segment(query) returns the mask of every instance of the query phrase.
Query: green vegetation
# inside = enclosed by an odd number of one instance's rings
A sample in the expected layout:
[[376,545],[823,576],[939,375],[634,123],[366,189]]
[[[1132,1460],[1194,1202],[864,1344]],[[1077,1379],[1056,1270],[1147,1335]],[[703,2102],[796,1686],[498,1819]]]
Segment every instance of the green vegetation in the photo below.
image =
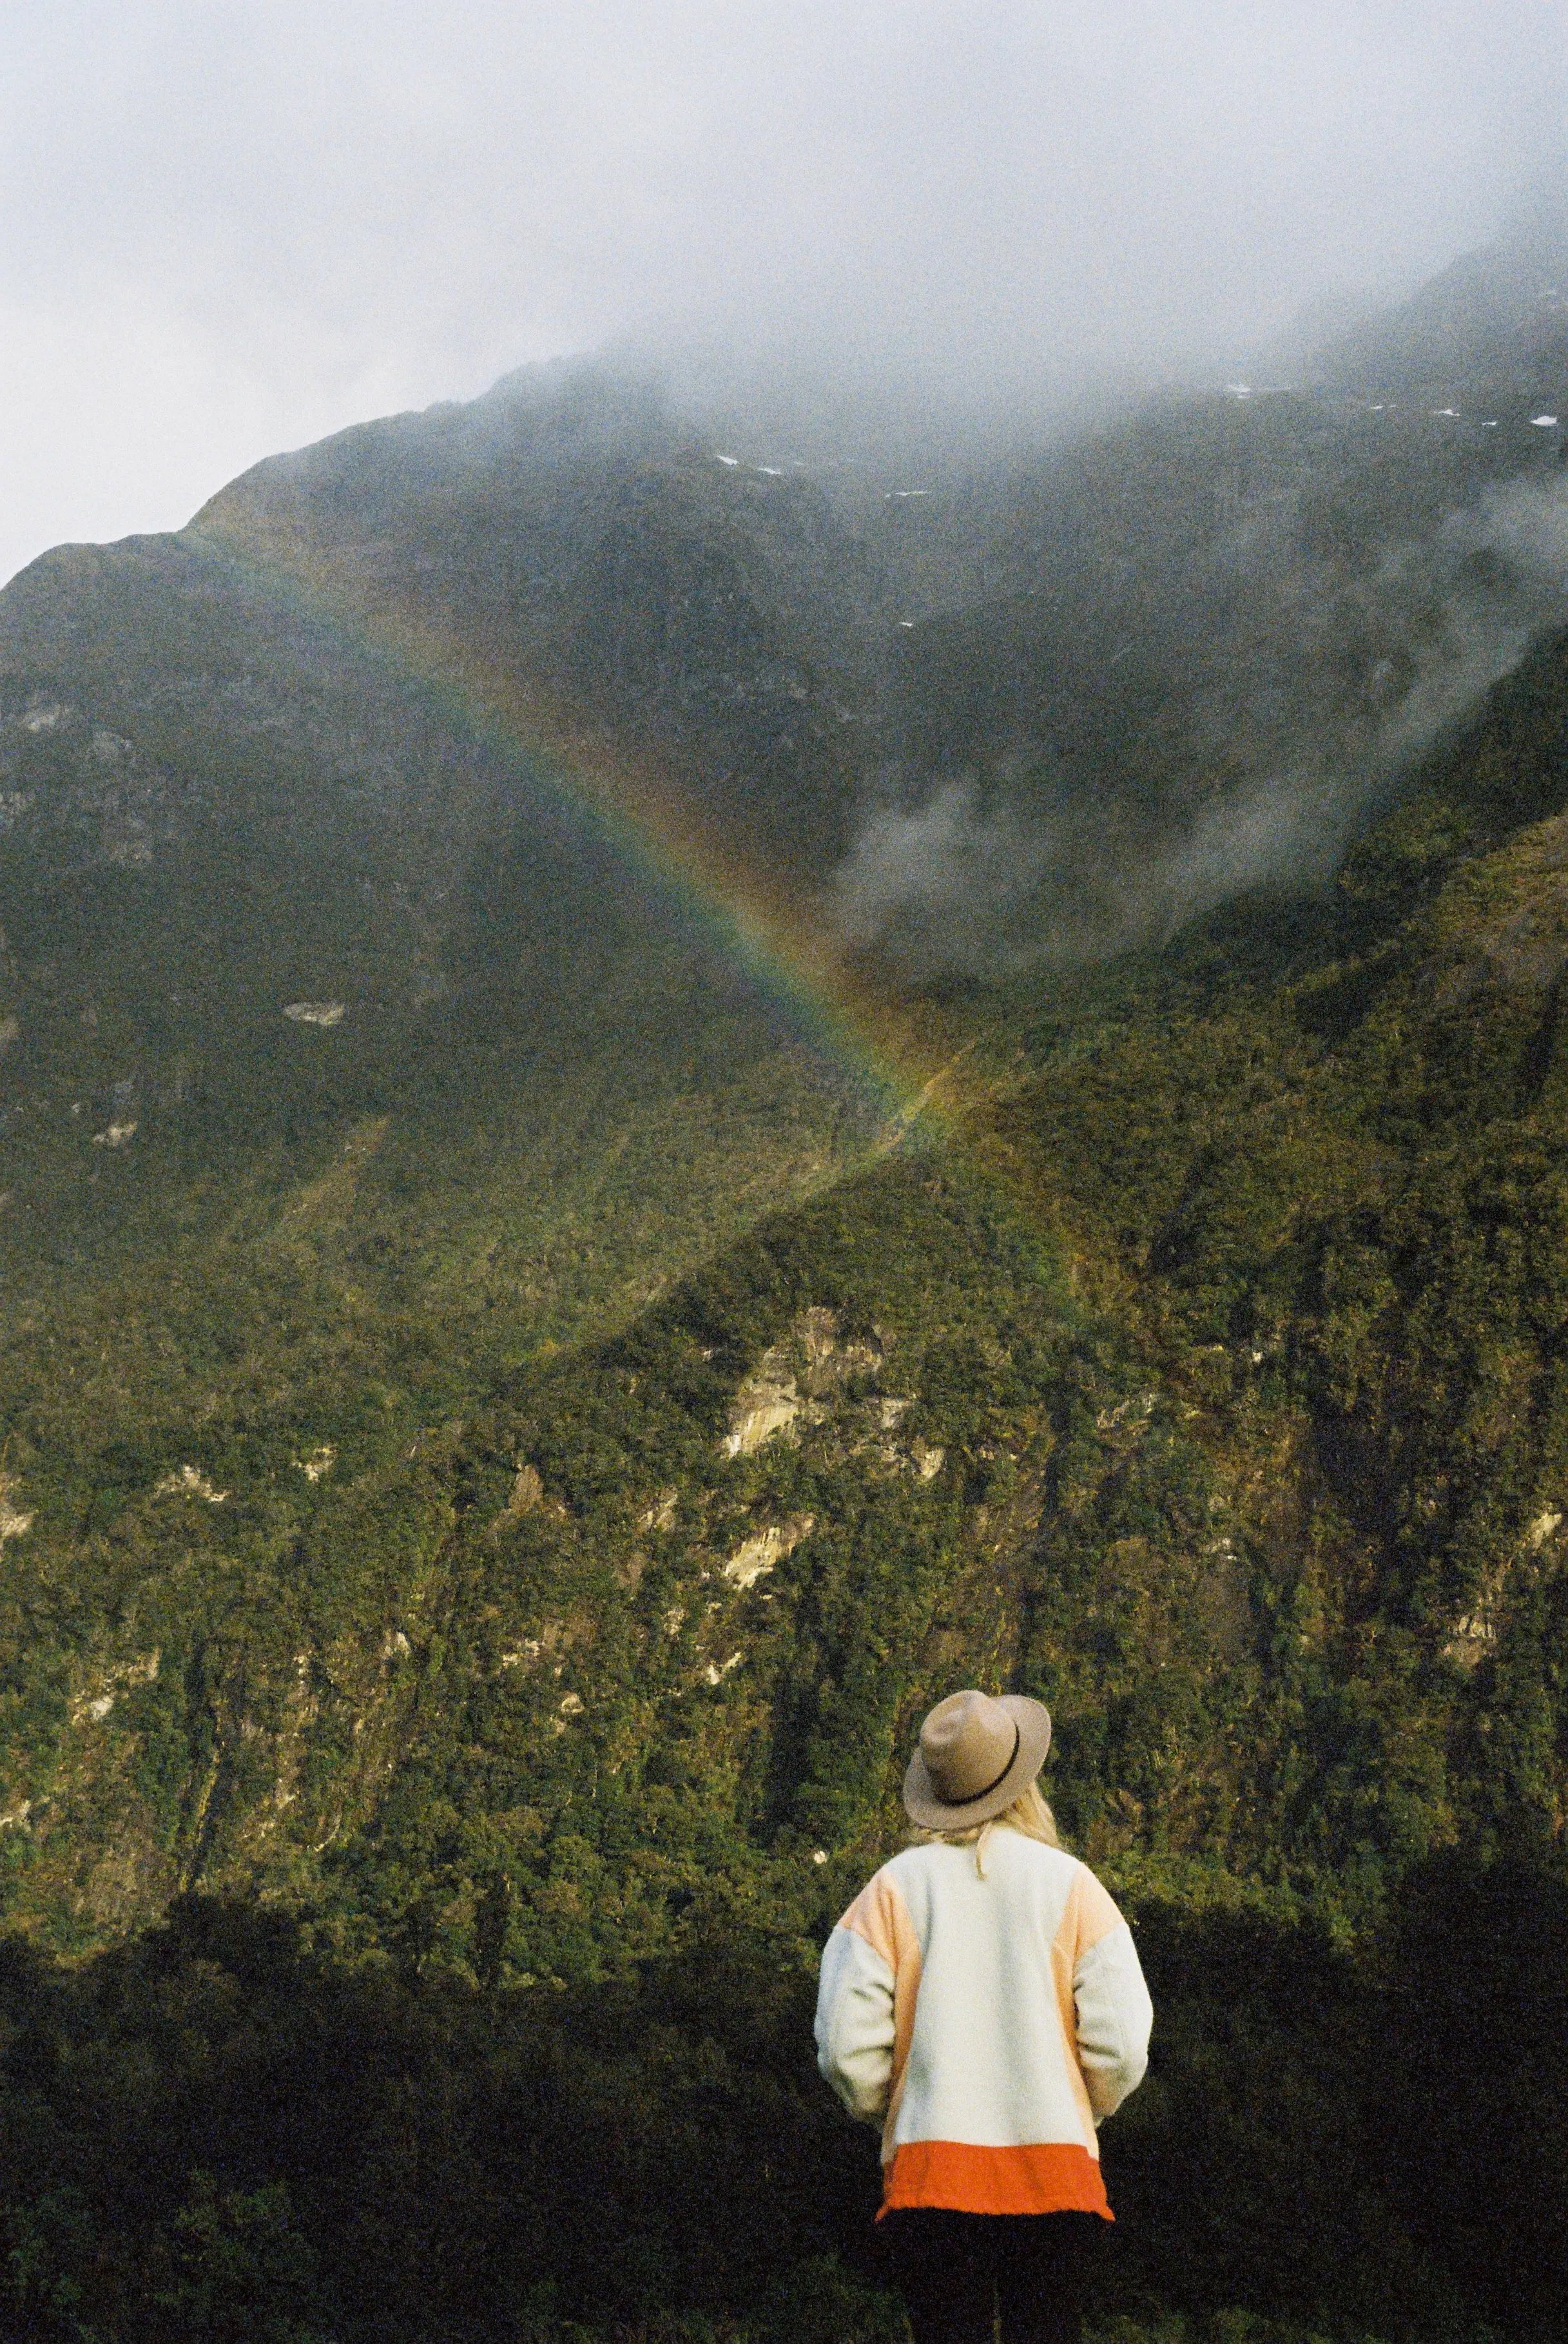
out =
[[[1200,690],[1160,714],[1173,562],[1217,480],[1231,500],[1189,583],[1196,605],[1249,512],[1290,509],[1262,602],[1215,617],[1216,673],[1261,630],[1290,729],[1321,715],[1330,763],[1371,736],[1370,585],[1390,536],[1436,545],[1455,487],[1348,463],[1371,426],[1219,410],[1139,426],[1011,510],[1011,553],[1104,588],[928,624],[895,691],[865,646],[921,562],[864,528],[855,565],[825,500],[721,477],[654,417],[557,418],[527,402],[380,428],[252,480],[186,538],[52,559],[8,591],[0,712],[0,1267],[6,1281],[0,1428],[0,2330],[61,2343],[894,2339],[868,2226],[872,2156],[814,2078],[808,2018],[820,1935],[903,1829],[895,1783],[922,1710],[961,1681],[1038,1692],[1057,1721],[1047,1785],[1066,1832],[1135,1915],[1161,2016],[1153,2074],[1105,2142],[1118,2223],[1097,2309],[1100,2344],[1429,2344],[1568,2334],[1557,2231],[1568,2036],[1568,1385],[1565,1380],[1568,654],[1545,641],[1362,826],[1320,895],[1238,898],[1153,953],[918,1004],[970,1050],[952,1125],[885,1129],[885,1105],[805,1052],[678,900],[621,864],[547,774],[217,549],[285,537],[402,594],[497,662],[669,749],[774,870],[819,875],[878,756],[898,750],[1044,803],[1002,736],[1057,670],[1065,611],[1103,655],[1126,598],[1152,611],[1121,716],[1082,682],[1078,748],[1133,826],[1224,795],[1285,736]],[[1179,520],[1118,585],[1115,553],[1166,471]],[[1326,632],[1284,642],[1308,539]],[[1401,642],[1443,636],[1417,578]]]
[[[592,1989],[501,1993],[322,1960],[278,1915],[189,1899],[158,1929],[84,1967],[61,1972],[13,1943],[0,1976],[8,2331],[49,2344],[264,2337],[272,2344],[427,2344],[427,2339],[735,2339],[756,2344],[895,2344],[903,2329],[877,2261],[868,2144],[822,2089],[809,2058],[811,1954],[769,1915],[694,1915],[680,1948]],[[1120,2219],[1106,2243],[1096,2344],[1304,2344],[1304,2339],[1550,2337],[1563,2331],[1558,2190],[1563,2135],[1568,1881],[1562,1870],[1472,1867],[1433,1867],[1407,1882],[1370,1959],[1352,1962],[1307,1925],[1147,1906],[1140,1940],[1164,2021],[1158,2069],[1105,2146]],[[1507,2015],[1509,2060],[1476,2056],[1478,2013]]]

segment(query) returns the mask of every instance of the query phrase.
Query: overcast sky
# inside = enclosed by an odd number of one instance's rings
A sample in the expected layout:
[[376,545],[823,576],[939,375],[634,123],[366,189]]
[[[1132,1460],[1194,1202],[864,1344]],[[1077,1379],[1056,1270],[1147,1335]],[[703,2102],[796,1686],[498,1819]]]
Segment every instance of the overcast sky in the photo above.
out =
[[51,542],[172,526],[248,461],[371,413],[476,392],[515,364],[632,336],[663,346],[799,349],[855,374],[926,369],[942,379],[1140,380],[1185,365],[1222,365],[1323,292],[1395,292],[1498,230],[1528,187],[1558,167],[1564,86],[1562,0],[8,0],[0,8],[0,578]]

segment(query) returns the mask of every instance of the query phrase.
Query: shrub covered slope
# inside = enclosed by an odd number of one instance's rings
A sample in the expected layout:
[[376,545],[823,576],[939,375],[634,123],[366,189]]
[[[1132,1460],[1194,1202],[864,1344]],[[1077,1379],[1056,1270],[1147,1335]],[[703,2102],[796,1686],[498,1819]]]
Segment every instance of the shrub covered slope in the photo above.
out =
[[[1106,2336],[1560,2335],[1568,2319],[1556,2234],[1568,1947],[1568,1400],[1563,1374],[1568,639],[1549,633],[1362,818],[1326,888],[1235,894],[1159,950],[948,987],[901,1010],[968,1052],[942,1116],[888,1124],[885,1103],[804,1045],[698,918],[513,745],[386,656],[377,591],[560,711],[668,767],[767,886],[815,900],[894,765],[912,786],[1036,790],[1022,743],[1053,730],[1118,806],[1167,827],[1237,785],[1204,763],[1216,701],[1176,700],[1158,761],[1094,749],[1106,708],[1072,682],[1046,621],[974,599],[948,685],[929,629],[902,668],[884,640],[921,563],[812,488],[746,488],[632,400],[573,419],[411,419],[263,473],[185,538],[53,556],[7,591],[0,745],[6,1392],[0,1469],[0,1849],[10,1930],[0,1987],[9,2324],[36,2337],[501,2339],[627,2324],[798,2338],[895,2333],[864,2234],[869,2153],[814,2084],[805,2047],[815,1943],[865,1871],[898,1841],[900,1759],[924,1706],[961,1681],[1038,1692],[1057,1719],[1048,1785],[1065,1832],[1136,1915],[1162,2016],[1152,2078],[1105,2141],[1121,2227],[1101,2294]],[[1065,572],[1106,554],[1060,517],[1138,437],[1013,501],[965,507],[970,552],[1045,532]],[[1238,432],[1279,503],[1284,411],[1168,419],[1187,485],[1234,483]],[[1354,765],[1371,721],[1270,605],[1290,686]],[[1180,667],[1183,617],[1152,532],[1145,644]],[[1400,541],[1442,549],[1452,484],[1416,519],[1391,466]],[[1372,526],[1336,438],[1305,470]],[[1522,625],[1525,586],[1482,573],[1466,588]]]

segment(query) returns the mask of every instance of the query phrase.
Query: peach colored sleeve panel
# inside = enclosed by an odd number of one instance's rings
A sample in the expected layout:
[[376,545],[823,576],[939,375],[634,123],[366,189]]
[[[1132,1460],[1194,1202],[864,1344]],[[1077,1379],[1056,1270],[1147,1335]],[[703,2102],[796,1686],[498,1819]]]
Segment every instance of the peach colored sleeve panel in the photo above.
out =
[[1093,1877],[1080,1867],[1051,1946],[1052,1980],[1067,2080],[1087,2137],[1094,2137],[1095,2121],[1090,2092],[1082,2069],[1078,2042],[1078,2019],[1076,1987],[1081,1930],[1079,1884]]
[[1076,1935],[1072,1952],[1075,1962],[1122,1924],[1123,1917],[1106,1888],[1087,1868],[1080,1865],[1068,1905]]
[[896,1976],[902,1960],[912,1956],[918,1962],[918,1945],[905,1900],[885,1865],[870,1880],[845,1913],[838,1925],[861,1935],[883,1958]]

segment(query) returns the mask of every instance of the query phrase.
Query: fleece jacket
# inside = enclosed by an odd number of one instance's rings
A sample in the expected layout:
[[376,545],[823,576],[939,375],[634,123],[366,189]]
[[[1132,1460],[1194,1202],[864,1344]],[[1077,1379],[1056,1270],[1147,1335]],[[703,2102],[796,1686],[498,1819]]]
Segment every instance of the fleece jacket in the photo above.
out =
[[927,2206],[996,2215],[1086,2210],[1111,2218],[1100,2170],[1097,2128],[1144,2076],[1153,2011],[1129,1929],[1105,1888],[1078,1860],[1004,1826],[986,1835],[979,1868],[976,1847],[936,1843],[905,1849],[875,1874],[835,1925],[823,1956],[815,2029],[820,2071],[855,2115],[882,2125],[885,2210]]

